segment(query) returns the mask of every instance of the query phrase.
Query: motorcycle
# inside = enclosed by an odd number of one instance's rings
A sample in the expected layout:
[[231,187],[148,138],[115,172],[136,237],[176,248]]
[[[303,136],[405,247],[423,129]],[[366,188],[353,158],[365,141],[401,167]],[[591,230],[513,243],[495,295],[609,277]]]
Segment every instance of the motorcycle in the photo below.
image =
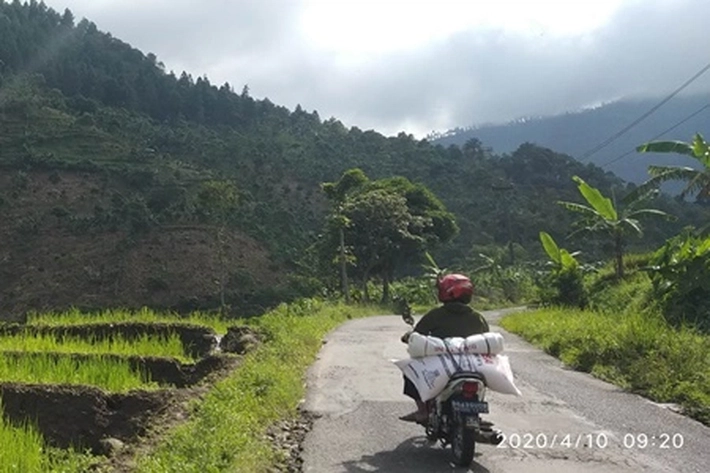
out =
[[[432,399],[426,402],[428,413],[428,419],[424,425],[427,439],[432,443],[440,442],[444,448],[450,445],[453,461],[456,465],[466,467],[470,465],[475,454],[477,442],[496,445],[503,441],[503,434],[498,430],[493,428],[493,423],[481,420],[481,414],[489,414],[489,406],[486,397],[487,386],[484,378],[480,373],[464,371],[459,369],[450,378],[444,389]],[[414,322],[409,305],[404,301],[400,301],[402,319],[414,329]],[[404,343],[410,332],[409,331],[401,338]]]

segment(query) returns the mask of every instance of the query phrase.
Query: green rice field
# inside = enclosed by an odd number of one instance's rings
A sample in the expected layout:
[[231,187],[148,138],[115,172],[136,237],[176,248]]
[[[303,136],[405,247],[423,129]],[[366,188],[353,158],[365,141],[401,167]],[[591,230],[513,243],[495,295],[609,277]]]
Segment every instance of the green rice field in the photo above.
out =
[[145,334],[135,339],[126,339],[117,335],[109,339],[103,339],[59,336],[48,334],[36,334],[26,333],[0,337],[0,352],[7,351],[19,351],[36,353],[43,352],[87,354],[111,354],[133,356],[151,356],[175,358],[181,361],[190,362],[196,361],[186,353],[180,338],[177,334],[172,334],[168,337],[152,336]]
[[186,316],[175,313],[165,312],[156,312],[150,309],[144,308],[137,311],[131,311],[118,309],[114,310],[106,310],[94,313],[83,312],[77,309],[61,312],[29,313],[27,320],[27,325],[59,326],[93,324],[120,323],[175,323],[199,325],[213,328],[217,333],[225,333],[228,327],[236,323],[231,320],[226,320],[214,315],[198,312],[194,312]]
[[118,360],[100,356],[89,359],[76,360],[66,357],[57,358],[47,354],[28,357],[18,357],[0,353],[0,382],[12,382],[36,384],[56,384],[87,385],[103,389],[107,391],[122,393],[135,389],[157,389],[158,385],[150,380],[147,373],[133,370],[128,361]]
[[[41,472],[78,472],[87,470],[92,460],[89,455],[81,454],[71,450],[60,450],[47,447],[41,435],[32,427],[28,425],[14,426],[9,423],[0,415],[0,473]],[[2,411],[2,402],[0,402],[0,411]]]

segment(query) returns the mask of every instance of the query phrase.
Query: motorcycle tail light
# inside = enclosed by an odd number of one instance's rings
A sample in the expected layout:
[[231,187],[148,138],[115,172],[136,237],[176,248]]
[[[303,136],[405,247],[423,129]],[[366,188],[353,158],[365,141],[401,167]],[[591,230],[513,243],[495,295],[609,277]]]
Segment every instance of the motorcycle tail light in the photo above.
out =
[[479,383],[475,382],[463,382],[461,388],[463,397],[468,398],[472,398],[476,396],[478,392],[479,388]]

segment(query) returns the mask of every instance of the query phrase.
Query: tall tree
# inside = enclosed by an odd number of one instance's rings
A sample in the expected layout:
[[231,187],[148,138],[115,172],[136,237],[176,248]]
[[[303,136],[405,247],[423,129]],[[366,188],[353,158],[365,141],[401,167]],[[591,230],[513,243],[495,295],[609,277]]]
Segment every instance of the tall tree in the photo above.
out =
[[355,168],[347,171],[342,175],[339,181],[335,182],[324,183],[320,186],[332,204],[331,224],[337,228],[338,236],[338,256],[341,286],[341,290],[345,299],[346,303],[349,303],[350,294],[347,270],[347,259],[345,241],[345,229],[349,226],[350,222],[343,212],[344,204],[348,195],[363,187],[369,180],[362,170]]
[[342,195],[345,190],[356,189],[343,198],[342,215],[349,225],[343,228],[347,240],[352,246],[358,272],[366,291],[368,280],[373,276],[380,276],[383,287],[383,301],[389,300],[389,285],[397,268],[404,260],[419,257],[425,251],[454,237],[458,231],[453,214],[447,212],[444,206],[434,194],[421,184],[415,184],[403,177],[398,177],[367,182],[362,180],[363,174],[359,170],[328,189],[333,196]]
[[226,298],[225,291],[228,278],[228,270],[226,250],[226,230],[227,224],[232,217],[239,204],[239,194],[235,185],[229,181],[214,181],[202,182],[196,197],[198,209],[204,219],[215,223],[215,236],[218,248],[218,260],[219,274],[215,282],[218,287],[220,298],[220,308],[223,312],[226,308]]
[[352,245],[358,271],[362,281],[365,299],[368,300],[367,284],[373,273],[388,266],[389,255],[393,254],[409,241],[418,238],[409,232],[408,228],[412,220],[406,204],[406,200],[403,196],[384,190],[373,190],[368,192],[361,193],[346,201],[343,207],[343,214],[350,223],[347,233],[348,240]]

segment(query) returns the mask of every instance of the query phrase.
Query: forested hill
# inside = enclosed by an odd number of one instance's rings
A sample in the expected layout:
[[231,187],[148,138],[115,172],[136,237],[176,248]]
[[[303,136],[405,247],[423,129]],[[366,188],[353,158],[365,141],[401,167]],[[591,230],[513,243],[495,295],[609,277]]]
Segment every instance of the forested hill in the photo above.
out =
[[[538,232],[543,229],[560,238],[567,232],[570,217],[554,202],[579,198],[570,176],[577,175],[604,191],[625,192],[625,184],[613,175],[545,148],[525,144],[509,155],[497,156],[479,142],[444,148],[402,133],[392,137],[345,126],[336,119],[321,120],[316,111],[292,110],[250,97],[246,87],[237,94],[230,85],[214,86],[208,79],[168,73],[155,56],[140,52],[84,20],[76,24],[70,11],[60,14],[39,3],[0,3],[0,214],[0,245],[4,264],[0,267],[0,310],[17,313],[30,309],[75,305],[88,307],[152,305],[185,309],[230,304],[242,313],[256,312],[283,299],[304,294],[332,283],[331,274],[319,273],[309,250],[323,230],[329,205],[319,186],[324,181],[335,181],[347,170],[359,166],[371,179],[401,175],[428,186],[457,217],[460,235],[435,254],[443,266],[459,263],[486,246],[505,245],[511,238],[532,256],[539,251]],[[701,209],[666,200],[659,203],[687,223],[700,220]],[[656,245],[676,227],[650,226],[646,245]]]
[[594,163],[630,182],[640,183],[648,179],[647,166],[651,164],[674,165],[687,165],[688,161],[677,155],[652,153],[640,155],[634,151],[638,145],[653,139],[689,141],[697,132],[704,133],[710,130],[710,95],[695,95],[674,98],[625,133],[593,153],[601,145],[658,105],[660,98],[641,100],[623,100],[603,105],[593,109],[547,117],[534,117],[505,124],[453,129],[443,134],[431,136],[432,142],[446,146],[453,144],[460,145],[473,138],[480,140],[500,153],[509,153],[525,142],[534,143],[569,155],[584,162]]

